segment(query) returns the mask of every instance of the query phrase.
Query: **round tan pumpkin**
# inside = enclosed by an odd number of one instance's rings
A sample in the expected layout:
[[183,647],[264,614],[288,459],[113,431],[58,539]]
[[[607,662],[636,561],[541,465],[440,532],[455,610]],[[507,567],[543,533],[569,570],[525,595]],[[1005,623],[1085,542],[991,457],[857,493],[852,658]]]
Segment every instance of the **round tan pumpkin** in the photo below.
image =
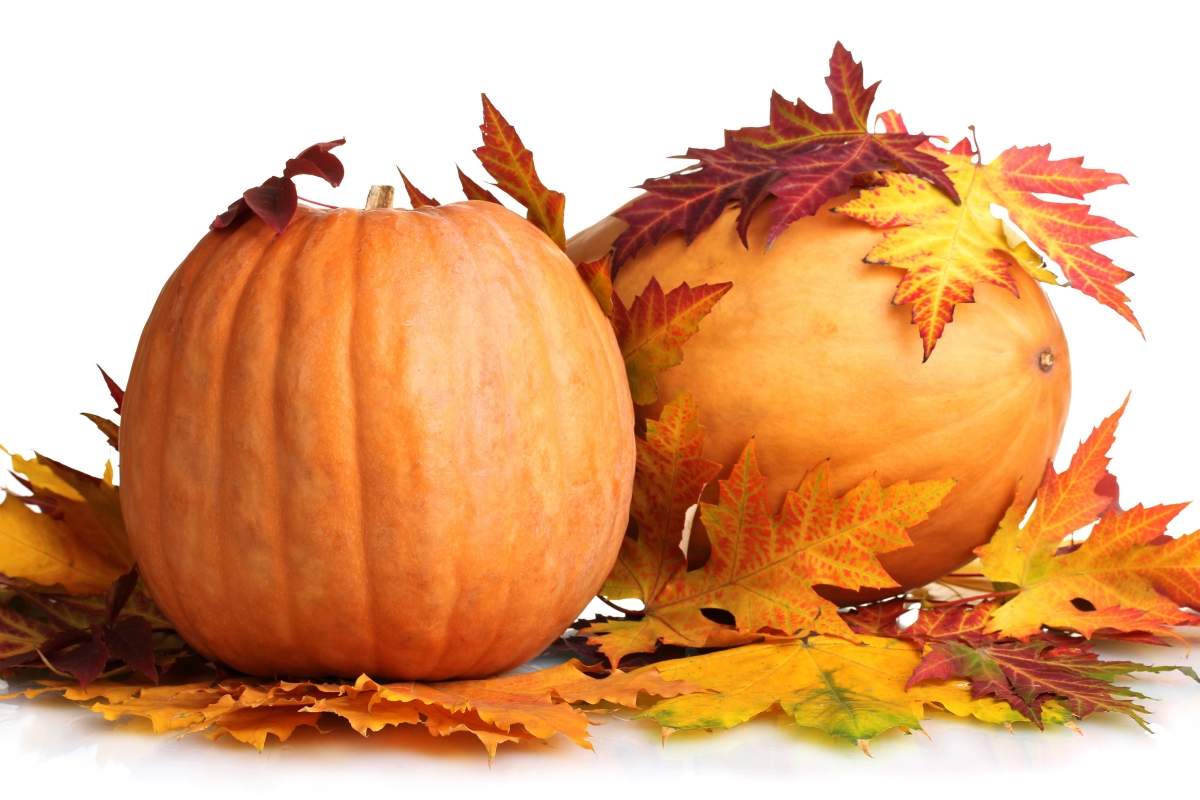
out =
[[[1014,497],[1030,503],[1059,444],[1070,402],[1070,367],[1066,340],[1058,320],[1040,286],[1016,266],[1011,270],[1022,297],[990,285],[977,285],[975,304],[960,304],[928,362],[922,363],[922,346],[908,307],[890,304],[903,270],[863,263],[864,256],[882,239],[881,231],[828,210],[845,197],[794,224],[764,253],[770,206],[760,209],[750,226],[748,250],[735,234],[736,209],[731,208],[688,246],[681,233],[672,233],[619,268],[614,288],[628,305],[654,275],[666,291],[685,281],[692,285],[730,281],[734,284],[685,345],[683,363],[658,375],[659,402],[641,412],[655,419],[663,402],[686,390],[692,394],[707,432],[705,456],[724,465],[724,478],[752,436],[774,511],[807,470],[829,457],[835,493],[841,495],[875,472],[883,483],[953,478],[958,484],[928,520],[908,531],[915,545],[880,557],[885,568],[904,589],[923,585],[969,562],[974,548],[987,542]],[[627,225],[611,216],[572,238],[567,251],[575,261],[599,258]],[[842,604],[896,594],[896,589],[855,593],[830,589],[821,593]],[[706,489],[705,500],[717,502],[716,481]]]
[[283,236],[253,218],[236,230],[208,233],[167,282],[141,337],[125,398],[121,437],[123,510],[136,560],[155,600],[186,640],[208,657],[249,674],[437,679],[486,676],[518,666],[559,636],[599,588],[614,562],[626,526],[634,467],[633,412],[622,360],[609,324],[565,255],[533,226],[495,203],[468,202],[434,208],[314,211],[302,207]]

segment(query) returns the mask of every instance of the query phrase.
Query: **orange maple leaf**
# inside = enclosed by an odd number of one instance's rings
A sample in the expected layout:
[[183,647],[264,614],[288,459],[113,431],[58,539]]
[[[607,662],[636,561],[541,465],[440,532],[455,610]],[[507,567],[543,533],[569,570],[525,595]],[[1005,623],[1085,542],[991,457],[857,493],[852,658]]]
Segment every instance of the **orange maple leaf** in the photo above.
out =
[[[1009,270],[1014,263],[1040,281],[1055,283],[1055,278],[1043,265],[1042,257],[1019,237],[1008,235],[1002,222],[990,211],[993,204],[1007,208],[1011,221],[1060,268],[1069,285],[1107,305],[1141,330],[1118,285],[1133,275],[1090,247],[1100,242],[1132,235],[1129,231],[1107,219],[1090,214],[1088,205],[1048,202],[1033,196],[1035,191],[1083,200],[1085,194],[1126,182],[1122,175],[1082,167],[1083,158],[1049,159],[1050,145],[1007,149],[986,166],[977,162],[969,142],[964,140],[947,152],[925,146],[947,164],[947,172],[961,199],[959,204],[924,180],[909,174],[885,172],[886,187],[864,190],[859,197],[834,210],[877,227],[900,227],[885,234],[884,240],[867,255],[866,261],[907,269],[892,302],[912,306],[912,320],[919,327],[927,360],[959,303],[974,302],[973,285],[988,282],[1018,293]],[[897,114],[884,120],[888,127],[903,125]]]
[[702,615],[701,608],[725,609],[734,615],[739,634],[770,632],[790,635],[809,630],[856,638],[832,604],[814,593],[813,585],[824,584],[851,588],[895,586],[875,556],[912,544],[905,529],[924,520],[950,489],[954,481],[901,482],[884,490],[872,476],[838,500],[829,489],[829,464],[822,464],[807,474],[796,492],[789,492],[780,513],[772,516],[766,504],[765,480],[759,472],[752,443],[747,446],[728,480],[721,481],[720,504],[698,504],[712,543],[712,555],[704,568],[690,573],[679,543],[689,506],[696,502],[704,485],[716,474],[719,466],[702,458],[703,436],[690,396],[683,395],[665,407],[659,424],[647,423],[647,441],[639,440],[633,516],[639,527],[637,540],[626,538],[616,567],[601,592],[611,600],[638,598],[646,604],[641,618],[595,623],[580,633],[591,636],[614,664],[630,653],[652,651],[659,642],[703,647],[717,639],[728,644],[728,630]]
[[[1116,426],[1125,409],[1125,405],[1096,428],[1075,453],[1068,469],[1058,475],[1050,465],[1031,512],[1019,503],[1010,508],[990,543],[978,549],[984,574],[994,582],[1019,591],[1013,599],[995,611],[988,629],[1025,640],[1046,626],[1073,629],[1088,637],[1101,630],[1136,631],[1172,635],[1172,625],[1196,624],[1198,618],[1179,607],[1200,608],[1200,532],[1173,539],[1165,534],[1167,524],[1186,504],[1135,507],[1125,512],[1114,507],[1115,480],[1107,469],[1107,453],[1115,440]],[[1090,536],[1077,546],[1063,540],[1099,519]]]
[[611,318],[626,366],[633,402],[638,405],[648,405],[657,399],[656,374],[682,362],[683,345],[698,329],[700,321],[709,313],[720,298],[732,287],[732,283],[706,284],[692,288],[685,282],[665,294],[655,278],[651,278],[643,293],[636,297],[628,310],[617,294],[610,295],[613,308]]
[[148,719],[157,732],[202,733],[214,739],[227,734],[262,751],[270,734],[286,741],[299,726],[316,726],[324,713],[342,717],[363,736],[391,725],[423,724],[434,737],[464,731],[475,734],[493,758],[500,743],[549,738],[560,732],[578,745],[590,749],[587,716],[570,703],[610,702],[636,708],[639,695],[666,698],[702,690],[685,680],[665,679],[653,667],[630,673],[616,671],[600,679],[586,674],[577,660],[546,669],[489,679],[432,683],[406,682],[382,683],[363,676],[353,683],[273,681],[246,677],[219,679],[209,669],[197,680],[169,680],[156,687],[137,677],[126,681],[99,680],[84,688],[74,681],[46,680],[0,699],[23,695],[30,698],[49,692],[61,692],[67,699],[82,703],[113,721],[127,714]]

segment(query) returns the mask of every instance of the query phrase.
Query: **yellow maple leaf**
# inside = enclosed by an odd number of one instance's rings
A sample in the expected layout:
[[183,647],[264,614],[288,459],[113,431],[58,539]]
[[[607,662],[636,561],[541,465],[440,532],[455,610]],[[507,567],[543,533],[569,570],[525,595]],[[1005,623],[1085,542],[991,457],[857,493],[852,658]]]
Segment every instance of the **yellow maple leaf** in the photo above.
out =
[[1070,285],[1097,299],[1140,328],[1117,285],[1132,275],[1092,249],[1092,244],[1132,234],[1109,220],[1089,214],[1089,206],[1044,201],[1032,194],[1037,191],[1081,199],[1084,194],[1125,181],[1120,175],[1081,167],[1082,159],[1049,160],[1050,147],[1010,148],[986,165],[976,163],[967,140],[948,151],[926,148],[947,164],[946,172],[962,200],[959,204],[927,182],[910,174],[885,172],[886,187],[864,190],[859,197],[834,210],[879,228],[893,228],[864,260],[906,269],[892,303],[912,305],[912,322],[918,326],[924,347],[924,359],[928,359],[959,303],[974,302],[974,285],[987,282],[1018,293],[1009,268],[1014,264],[1039,281],[1057,283],[1038,253],[1019,237],[1007,235],[1003,222],[990,211],[993,203],[1007,209],[1013,224],[1057,264]]
[[921,658],[921,647],[913,642],[863,635],[861,644],[830,636],[813,636],[803,640],[751,645],[653,665],[664,679],[681,680],[712,690],[714,694],[692,693],[658,702],[640,715],[658,721],[666,733],[689,728],[731,728],[777,705],[799,725],[816,728],[859,745],[865,751],[868,740],[891,728],[919,729],[927,705],[937,705],[958,716],[972,715],[984,721],[1007,724],[1023,719],[1006,704],[993,698],[973,699],[968,681],[950,681],[904,688]]
[[[74,594],[99,594],[105,592],[115,579],[132,568],[133,560],[122,520],[117,487],[112,484],[111,464],[104,478],[95,478],[76,471],[43,456],[27,459],[10,454],[13,471],[23,477],[23,483],[34,494],[25,500],[9,492],[0,506],[0,573],[46,585],[60,584]],[[35,512],[30,506],[37,506],[42,513]]]

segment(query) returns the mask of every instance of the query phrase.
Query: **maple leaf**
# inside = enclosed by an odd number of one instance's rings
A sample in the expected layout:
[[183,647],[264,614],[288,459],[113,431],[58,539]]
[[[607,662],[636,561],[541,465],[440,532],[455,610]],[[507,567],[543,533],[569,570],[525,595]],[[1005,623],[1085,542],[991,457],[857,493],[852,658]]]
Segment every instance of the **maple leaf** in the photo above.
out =
[[969,678],[974,698],[992,695],[1042,728],[1044,704],[1054,700],[1078,719],[1100,711],[1125,713],[1145,729],[1144,708],[1133,701],[1145,696],[1112,681],[1133,672],[1160,672],[1178,670],[1200,682],[1191,667],[1149,666],[1126,661],[1100,661],[1086,642],[1047,636],[1024,642],[990,634],[986,629],[998,603],[992,602],[970,607],[963,605],[923,610],[914,625],[900,635],[925,645],[925,653],[908,682],[910,688],[928,679]]
[[[496,181],[496,185],[527,209],[527,219],[543,231],[565,252],[566,238],[564,225],[565,197],[561,193],[548,189],[537,176],[532,153],[525,147],[513,126],[509,124],[487,97],[482,94],[484,121],[481,127],[485,144],[474,151],[487,171]],[[464,188],[470,198],[471,191],[464,180]]]
[[[1045,626],[1075,630],[1090,638],[1098,631],[1137,632],[1171,636],[1173,625],[1195,624],[1197,618],[1179,607],[1200,608],[1200,532],[1173,539],[1165,534],[1167,523],[1185,507],[1181,504],[1117,511],[1113,505],[1116,482],[1108,471],[1108,455],[1126,404],[1100,424],[1074,454],[1068,468],[1058,475],[1051,464],[1030,512],[1018,503],[1009,509],[990,543],[978,549],[984,575],[999,585],[1020,592],[992,615],[991,629],[1024,640]],[[1099,519],[1089,536],[1079,545],[1060,548],[1069,536]]]
[[456,167],[458,176],[465,195],[468,200],[476,200],[496,203],[500,205],[500,201],[489,191],[480,185],[464,173],[461,169]]
[[685,282],[665,294],[653,276],[642,294],[636,297],[628,309],[616,293],[610,295],[613,311],[611,318],[626,369],[633,401],[637,405],[649,405],[657,399],[656,374],[682,362],[684,343],[698,331],[699,324],[723,295],[732,287],[732,283],[706,284],[692,288]]
[[344,178],[344,165],[329,151],[346,143],[345,138],[321,143],[308,147],[296,157],[287,160],[282,177],[274,176],[269,178],[261,185],[248,190],[210,223],[210,229],[219,229],[238,226],[254,213],[278,234],[282,234],[288,226],[297,209],[298,195],[293,178],[299,175],[310,175],[318,177],[337,187]]
[[683,157],[700,163],[641,185],[647,193],[614,214],[630,225],[615,241],[614,271],[644,247],[656,243],[669,232],[682,230],[688,243],[720,216],[731,201],[741,206],[736,228],[745,245],[751,217],[768,197],[777,196],[767,247],[796,219],[813,214],[828,199],[846,193],[859,175],[885,169],[907,171],[927,179],[957,200],[956,190],[937,156],[919,147],[930,137],[892,130],[879,134],[868,131],[869,112],[878,83],[864,87],[862,67],[840,43],[835,45],[826,82],[832,98],[832,113],[817,112],[799,99],[794,104],[772,92],[769,126],[726,131],[724,146],[715,150],[689,148]]
[[688,573],[685,556],[678,546],[687,511],[719,468],[702,458],[703,430],[696,422],[697,411],[686,394],[666,405],[659,425],[647,428],[647,441],[639,440],[632,516],[638,524],[638,539],[625,539],[617,564],[600,594],[613,600],[638,598],[646,605],[639,618],[595,623],[579,633],[593,637],[614,665],[629,653],[652,651],[658,642],[699,647],[738,642],[721,638],[728,630],[702,614],[701,608],[725,609],[735,617],[737,634],[776,632],[789,635],[808,630],[854,637],[834,605],[819,597],[811,587],[822,584],[851,588],[895,586],[875,557],[910,544],[905,528],[923,521],[952,487],[953,481],[903,482],[884,489],[871,477],[838,500],[830,493],[827,463],[807,473],[796,492],[789,492],[779,515],[771,516],[766,504],[765,481],[758,470],[752,443],[747,446],[728,480],[720,481],[720,504],[700,503],[700,512],[712,543],[712,553],[704,568]]
[[1008,210],[1011,221],[1061,268],[1070,285],[1111,307],[1141,330],[1117,285],[1132,275],[1089,247],[1096,243],[1133,234],[1108,220],[1088,214],[1088,206],[1048,202],[1035,197],[1031,192],[1044,192],[1082,199],[1083,194],[1126,182],[1122,176],[1081,166],[1082,158],[1049,160],[1050,146],[1008,149],[987,165],[978,164],[967,139],[946,153],[927,146],[924,152],[943,161],[957,192],[956,202],[914,174],[884,172],[886,187],[870,189],[834,210],[879,228],[895,228],[867,256],[866,261],[906,269],[892,303],[912,306],[912,320],[920,331],[926,361],[950,321],[956,304],[974,301],[973,286],[985,282],[1018,292],[1009,269],[1015,264],[1040,281],[1055,283],[1054,275],[1044,268],[1041,256],[1021,239],[1007,236],[1002,222],[990,210],[994,203]]
[[666,680],[681,680],[712,690],[712,694],[692,693],[658,702],[640,715],[657,721],[667,734],[679,729],[733,727],[777,705],[799,725],[816,728],[858,745],[866,753],[868,740],[891,728],[919,729],[925,706],[936,704],[959,716],[972,715],[989,722],[1010,723],[1020,718],[1004,703],[987,698],[973,699],[967,681],[950,681],[907,688],[905,684],[922,657],[916,643],[865,635],[859,644],[832,636],[813,636],[804,640],[750,645],[694,657],[657,663],[653,667]]
[[60,584],[73,593],[103,593],[114,580],[132,567],[133,561],[121,514],[117,488],[113,485],[110,466],[104,478],[94,478],[38,454],[33,460],[10,454],[13,471],[20,483],[33,494],[23,497],[9,491],[0,507],[0,573],[46,585]]
[[493,758],[500,742],[550,738],[559,732],[577,744],[590,749],[587,716],[570,704],[608,702],[636,708],[640,696],[669,697],[702,689],[686,681],[665,678],[652,668],[594,678],[584,672],[575,660],[534,672],[481,680],[428,683],[413,682],[379,683],[364,675],[352,683],[270,681],[244,677],[219,678],[208,668],[186,674],[156,687],[139,678],[119,682],[100,679],[86,686],[71,681],[47,680],[2,698],[60,692],[69,700],[85,704],[111,721],[129,714],[148,719],[157,732],[201,733],[214,739],[227,734],[262,751],[270,734],[283,742],[300,726],[317,726],[323,713],[342,717],[363,736],[391,725],[424,724],[431,735],[444,736],[460,730],[475,734]]
[[587,286],[596,298],[602,310],[610,318],[614,312],[614,293],[611,275],[611,260],[612,256],[611,251],[599,259],[589,262],[582,262],[577,266],[577,270]]
[[397,167],[399,173],[413,209],[424,207],[436,207],[442,205],[435,199],[427,196],[414,186],[404,173]]

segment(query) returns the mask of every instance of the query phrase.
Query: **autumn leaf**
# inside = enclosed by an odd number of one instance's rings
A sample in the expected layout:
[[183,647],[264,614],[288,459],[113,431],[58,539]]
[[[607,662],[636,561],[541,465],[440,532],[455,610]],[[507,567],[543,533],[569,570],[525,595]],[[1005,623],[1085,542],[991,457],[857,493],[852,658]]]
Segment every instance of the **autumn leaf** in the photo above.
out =
[[696,160],[698,164],[641,185],[647,193],[614,214],[630,225],[615,241],[614,271],[646,246],[659,242],[669,231],[683,231],[688,244],[720,215],[731,201],[741,205],[737,228],[744,245],[752,216],[768,197],[777,196],[767,247],[795,220],[812,214],[826,201],[848,191],[858,175],[884,169],[906,171],[927,179],[954,198],[956,189],[944,173],[945,167],[935,155],[920,147],[930,137],[895,131],[875,133],[868,130],[869,112],[879,83],[864,87],[862,67],[839,42],[835,46],[826,83],[832,97],[832,113],[817,112],[801,100],[791,103],[776,93],[772,94],[769,126],[726,131],[724,147],[714,150],[690,148],[682,158]]
[[[1075,453],[1068,468],[1060,475],[1050,466],[1030,512],[1018,503],[1009,509],[990,543],[978,549],[984,575],[1003,588],[1011,586],[1017,595],[993,613],[990,629],[1023,640],[1047,627],[1073,629],[1088,637],[1102,630],[1172,635],[1171,626],[1196,624],[1197,618],[1179,607],[1200,608],[1200,532],[1175,538],[1166,535],[1166,524],[1185,507],[1181,504],[1118,511],[1112,507],[1116,483],[1107,468],[1117,426],[1126,405],[1102,422]],[[1094,522],[1098,522],[1081,545],[1064,547],[1070,536]]]
[[422,724],[436,737],[463,730],[477,736],[492,757],[501,742],[550,738],[559,732],[577,744],[590,749],[587,715],[570,704],[608,702],[637,708],[639,696],[668,697],[701,689],[683,680],[663,678],[654,668],[596,678],[583,671],[579,662],[573,660],[548,669],[490,679],[433,683],[408,682],[378,683],[364,675],[352,683],[270,681],[244,677],[217,678],[210,668],[155,686],[136,678],[125,681],[98,680],[87,687],[70,681],[46,680],[9,696],[35,697],[48,692],[61,692],[67,699],[82,703],[112,721],[128,714],[148,719],[157,732],[202,733],[214,739],[227,734],[262,751],[270,735],[286,741],[299,726],[317,726],[323,713],[342,717],[363,736],[391,725]]
[[612,256],[611,251],[599,259],[589,262],[582,262],[576,267],[579,274],[595,297],[606,316],[611,317],[614,312],[614,293],[611,275],[611,260]]
[[300,175],[310,175],[321,178],[336,188],[344,178],[344,166],[331,150],[346,143],[344,139],[320,143],[307,148],[296,157],[287,160],[282,177],[274,176],[269,178],[262,184],[246,191],[210,224],[210,229],[220,229],[238,226],[253,214],[257,216],[278,234],[283,234],[297,210],[298,196],[293,178]]
[[[991,696],[1006,703],[1041,728],[1044,724],[1043,708],[1050,700],[1080,719],[1097,712],[1122,712],[1144,727],[1146,709],[1133,701],[1145,696],[1112,681],[1133,672],[1161,672],[1177,670],[1200,682],[1191,667],[1149,666],[1126,661],[1100,661],[1089,644],[1081,640],[1052,636],[1035,636],[1033,641],[1023,642],[989,633],[985,630],[997,604],[992,602],[970,607],[961,605],[923,610],[914,625],[902,635],[924,645],[926,651],[907,684],[910,688],[930,679],[968,678],[975,698]],[[1052,721],[1059,720],[1059,711],[1053,711]]]
[[647,441],[639,441],[633,516],[639,527],[637,541],[626,538],[616,567],[600,593],[612,600],[637,598],[646,605],[638,618],[595,623],[579,633],[591,636],[615,665],[627,654],[652,651],[658,642],[702,647],[737,643],[721,636],[729,630],[707,618],[700,609],[722,609],[733,614],[739,635],[767,632],[788,635],[807,630],[855,637],[833,605],[816,594],[812,586],[822,584],[851,588],[895,586],[875,557],[910,544],[905,528],[923,521],[952,487],[953,481],[903,482],[884,489],[871,477],[838,500],[830,494],[828,465],[823,463],[806,475],[797,491],[788,493],[782,511],[771,516],[766,504],[765,480],[758,471],[753,444],[748,445],[728,480],[721,481],[721,503],[698,506],[713,546],[709,561],[699,571],[687,572],[686,558],[678,546],[687,512],[718,467],[702,459],[703,431],[695,422],[696,410],[686,394],[666,406],[658,426],[647,425]]
[[117,489],[112,483],[110,467],[104,479],[92,477],[40,455],[30,459],[10,454],[13,471],[21,484],[32,493],[28,497],[9,492],[0,506],[0,573],[46,585],[60,584],[72,593],[103,593],[115,579],[130,569],[133,562],[121,514]]
[[[532,152],[525,147],[513,126],[509,124],[487,97],[483,95],[484,124],[480,126],[485,144],[474,151],[487,171],[496,181],[496,185],[527,209],[527,219],[543,231],[562,249],[566,249],[566,238],[564,226],[565,198],[561,193],[549,189],[541,182],[535,170]],[[472,192],[464,179],[464,189],[470,198]],[[465,178],[460,171],[460,179]]]
[[642,294],[636,297],[628,310],[616,293],[610,295],[613,311],[611,317],[626,369],[633,400],[636,405],[649,405],[657,399],[656,375],[660,372],[682,362],[684,343],[698,331],[700,321],[709,313],[720,298],[732,287],[732,283],[706,284],[692,288],[685,282],[666,294],[653,276]]
[[427,196],[414,186],[404,173],[397,167],[399,173],[413,209],[424,207],[436,207],[441,205],[436,199]]
[[501,202],[489,191],[480,185],[464,173],[461,168],[457,168],[457,173],[465,195],[468,200],[476,200],[497,203]]
[[919,729],[925,706],[935,704],[958,716],[972,715],[1001,725],[1021,719],[1004,704],[987,698],[974,700],[965,681],[937,683],[908,690],[905,684],[921,659],[919,645],[896,639],[866,636],[858,644],[833,636],[815,636],[802,640],[768,644],[754,644],[695,657],[657,663],[653,667],[666,680],[681,680],[711,690],[714,694],[692,693],[655,703],[640,716],[656,720],[667,734],[680,729],[734,727],[777,705],[799,725],[816,728],[860,746],[867,753],[867,741],[890,728]]
[[1057,282],[1043,264],[1042,257],[1021,239],[1007,236],[1002,222],[990,210],[994,203],[1008,210],[1011,221],[1060,267],[1069,284],[1111,307],[1140,329],[1117,285],[1131,276],[1089,246],[1131,234],[1111,221],[1090,215],[1086,205],[1045,202],[1031,192],[1051,193],[1082,199],[1084,194],[1126,181],[1119,175],[1082,167],[1080,158],[1050,161],[1050,146],[1008,149],[987,165],[978,164],[969,143],[965,140],[946,153],[927,146],[924,151],[941,159],[957,191],[954,200],[915,174],[885,172],[886,187],[864,190],[859,197],[834,210],[879,228],[895,228],[867,256],[866,261],[906,269],[892,302],[898,305],[912,305],[912,322],[918,326],[927,360],[952,317],[955,304],[974,302],[974,285],[987,282],[1018,294],[1010,269],[1015,265],[1042,282]]

